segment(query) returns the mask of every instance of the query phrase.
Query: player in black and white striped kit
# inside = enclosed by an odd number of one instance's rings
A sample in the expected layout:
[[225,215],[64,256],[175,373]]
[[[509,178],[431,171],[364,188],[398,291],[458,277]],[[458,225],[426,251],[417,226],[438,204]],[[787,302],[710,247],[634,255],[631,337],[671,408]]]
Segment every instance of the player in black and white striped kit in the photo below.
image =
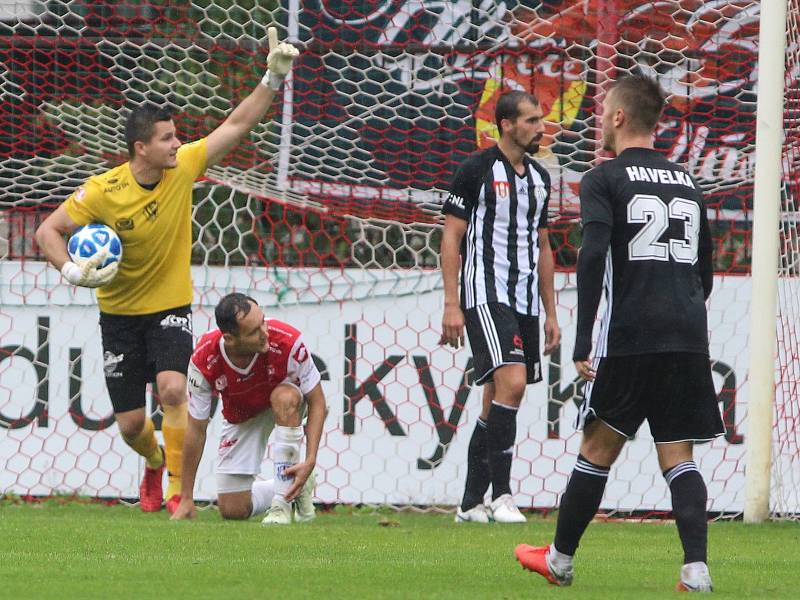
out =
[[[547,171],[526,155],[537,151],[544,129],[542,109],[534,95],[516,91],[503,94],[497,102],[496,121],[501,136],[497,146],[470,155],[457,171],[442,211],[446,214],[441,250],[445,301],[442,342],[457,348],[463,344],[465,323],[474,359],[475,382],[484,386],[482,411],[469,444],[467,476],[463,500],[456,514],[456,521],[516,523],[526,521],[511,496],[510,473],[516,433],[516,415],[527,385],[541,380],[539,337],[540,297],[545,311],[545,354],[549,354],[561,340],[556,316],[553,278],[554,262],[547,231],[547,207],[551,184]],[[493,500],[488,508],[484,505],[484,497],[491,483]]]
[[[581,182],[583,237],[578,263],[578,319],[574,360],[578,372],[587,382],[578,424],[584,433],[578,460],[561,500],[554,543],[545,547],[518,546],[515,554],[524,567],[543,575],[551,584],[568,585],[572,582],[572,561],[583,533],[600,506],[609,470],[628,440],[647,419],[657,450],[660,467],[671,492],[674,514],[685,556],[678,584],[679,591],[712,591],[707,562],[707,489],[693,458],[693,443],[712,439],[724,433],[710,368],[706,304],[713,285],[712,246],[704,201],[700,189],[686,171],[653,149],[653,135],[665,101],[657,82],[637,75],[621,79],[612,86],[603,103],[602,127],[604,148],[618,155],[590,171]],[[608,302],[592,363],[592,331],[603,288]]]

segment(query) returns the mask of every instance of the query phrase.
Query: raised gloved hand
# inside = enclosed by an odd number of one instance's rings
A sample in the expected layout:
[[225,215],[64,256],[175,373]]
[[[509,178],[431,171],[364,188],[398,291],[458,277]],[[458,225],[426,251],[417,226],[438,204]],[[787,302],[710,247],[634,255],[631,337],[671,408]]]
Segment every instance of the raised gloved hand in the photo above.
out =
[[104,262],[108,254],[108,250],[102,250],[94,256],[81,265],[79,265],[71,261],[65,262],[61,269],[62,276],[70,283],[77,286],[92,288],[100,287],[110,282],[115,277],[120,263],[116,261],[102,268],[98,269],[97,267]]
[[269,46],[270,50],[267,59],[267,64],[268,68],[267,72],[262,79],[262,84],[267,86],[276,91],[280,89],[284,79],[290,70],[294,59],[299,55],[299,51],[291,44],[284,42],[279,43],[276,27],[268,27]]

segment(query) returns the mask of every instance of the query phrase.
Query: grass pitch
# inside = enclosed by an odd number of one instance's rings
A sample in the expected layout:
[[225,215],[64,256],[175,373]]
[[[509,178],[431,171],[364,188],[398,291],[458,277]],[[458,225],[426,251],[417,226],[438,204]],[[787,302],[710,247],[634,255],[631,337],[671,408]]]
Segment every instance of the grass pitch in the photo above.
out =
[[[321,514],[313,524],[263,527],[258,520],[224,523],[215,510],[204,510],[195,522],[169,522],[166,513],[144,515],[136,508],[50,501],[34,504],[0,501],[0,596],[4,599],[41,598],[67,599],[190,598],[432,599],[601,598],[673,598],[682,556],[674,523],[597,523],[590,526],[576,561],[574,586],[555,589],[537,575],[523,571],[513,558],[513,547],[519,542],[542,544],[552,540],[555,519],[530,514],[528,525],[492,525],[454,524],[451,515],[400,513],[344,508]],[[710,564],[716,596],[731,598],[797,598],[800,587],[800,524],[787,522],[758,525],[724,522],[710,525]]]

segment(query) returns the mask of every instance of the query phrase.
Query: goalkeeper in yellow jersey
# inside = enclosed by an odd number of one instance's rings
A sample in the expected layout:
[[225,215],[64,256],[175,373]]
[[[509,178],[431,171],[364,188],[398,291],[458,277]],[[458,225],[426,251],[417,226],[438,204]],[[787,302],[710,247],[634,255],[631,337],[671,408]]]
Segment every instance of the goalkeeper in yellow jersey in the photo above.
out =
[[[134,107],[126,123],[125,134],[131,160],[98,176],[91,177],[48,217],[36,232],[37,241],[46,257],[70,284],[97,288],[105,378],[116,420],[124,441],[146,460],[145,474],[140,487],[140,507],[145,512],[160,511],[165,497],[171,513],[180,502],[182,450],[187,421],[187,370],[193,347],[191,302],[193,298],[190,265],[192,237],[191,208],[193,183],[209,167],[219,163],[264,117],[299,51],[288,43],[279,43],[275,29],[270,27],[267,71],[259,85],[232,111],[225,121],[205,138],[182,145],[169,109],[151,104]],[[122,261],[98,270],[91,261],[81,266],[69,260],[64,237],[87,223],[104,223],[119,233],[123,246]],[[153,423],[145,411],[147,382],[155,380],[164,414],[163,425],[164,449],[157,444]],[[166,495],[162,487],[165,466],[169,474]]]

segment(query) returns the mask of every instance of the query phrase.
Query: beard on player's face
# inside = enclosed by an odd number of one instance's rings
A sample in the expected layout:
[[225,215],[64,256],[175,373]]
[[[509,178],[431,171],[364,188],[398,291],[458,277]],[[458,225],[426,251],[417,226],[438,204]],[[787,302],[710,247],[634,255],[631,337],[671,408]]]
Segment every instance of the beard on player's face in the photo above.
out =
[[524,134],[518,131],[516,127],[511,132],[511,137],[515,144],[526,153],[533,154],[538,152],[543,134],[539,133],[529,134]]
[[616,143],[615,136],[613,130],[608,129],[604,128],[602,132],[602,149],[609,152],[616,153],[615,147]]

